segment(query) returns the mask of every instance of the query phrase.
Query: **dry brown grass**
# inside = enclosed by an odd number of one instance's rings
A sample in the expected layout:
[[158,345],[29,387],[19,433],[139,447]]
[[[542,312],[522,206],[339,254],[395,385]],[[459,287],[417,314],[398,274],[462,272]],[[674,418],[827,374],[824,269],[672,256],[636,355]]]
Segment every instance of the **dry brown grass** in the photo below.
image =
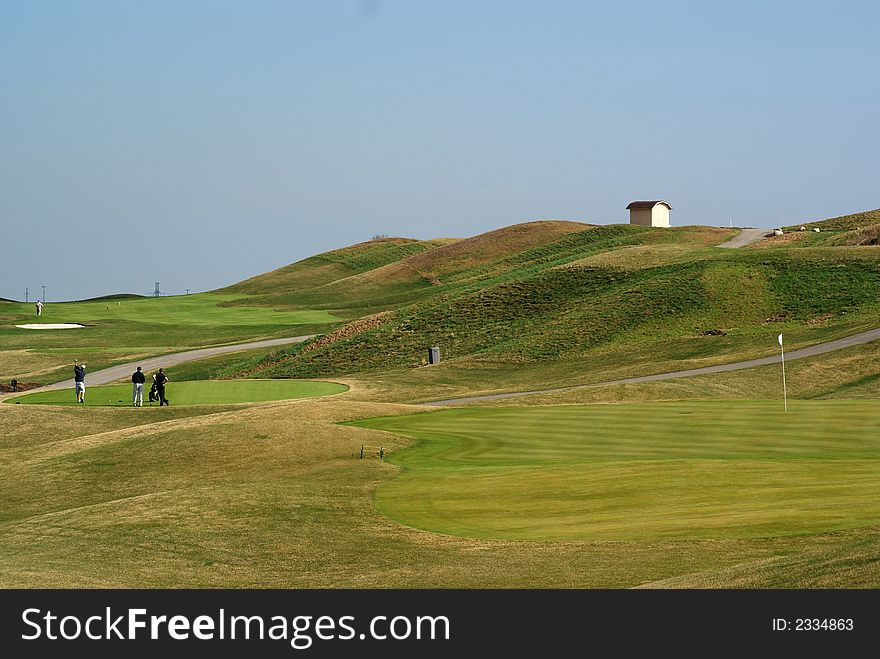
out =
[[827,219],[813,221],[784,227],[787,230],[794,230],[804,225],[808,230],[816,227],[824,231],[832,231],[849,230],[867,226],[880,222],[880,208],[867,211],[854,213]]
[[629,270],[636,270],[655,267],[683,260],[692,260],[695,255],[692,247],[676,244],[651,244],[632,246],[603,252],[558,266],[559,268],[580,267],[611,267]]
[[382,445],[393,451],[411,440],[376,431],[337,425],[340,420],[423,411],[421,407],[337,399],[262,404],[168,418],[168,410],[117,410],[41,408],[38,418],[21,406],[0,405],[0,455],[4,456],[0,486],[0,583],[5,587],[538,587],[713,586],[744,578],[743,564],[759,566],[748,585],[872,583],[877,573],[869,565],[837,577],[830,568],[823,573],[788,570],[794,560],[823,560],[836,553],[845,557],[858,539],[877,543],[877,529],[801,539],[645,542],[527,542],[482,540],[445,536],[400,526],[378,514],[372,502],[376,486],[398,473],[395,466],[375,460],[354,458],[361,444]]
[[379,245],[402,245],[420,242],[416,239],[401,237],[386,237],[384,238],[379,238],[354,244],[327,252],[327,256],[342,256],[355,253],[367,247]]
[[751,558],[730,566],[695,572],[657,581],[644,583],[638,588],[841,588],[843,583],[847,588],[876,588],[880,548],[880,529],[874,528],[847,530],[823,535],[791,538],[787,541],[788,553],[766,558]]
[[842,244],[847,245],[860,246],[877,245],[880,241],[880,224],[874,224],[869,226],[854,230],[848,234]]
[[587,229],[594,225],[559,220],[530,222],[501,228],[470,238],[460,240],[442,239],[450,241],[443,246],[413,255],[396,262],[365,272],[334,281],[320,288],[321,292],[327,295],[355,290],[364,298],[382,294],[390,286],[423,280],[436,284],[444,274],[474,268],[526,249],[551,242],[567,234]]
[[38,353],[31,350],[23,349],[19,350],[0,350],[0,380],[5,382],[15,377],[22,382],[25,378],[35,380],[41,376],[50,373],[58,368],[58,356],[45,353]]
[[246,294],[265,294],[267,290],[272,292],[289,290],[308,289],[335,281],[350,275],[350,270],[341,263],[333,262],[322,262],[317,259],[308,259],[303,262],[298,262],[248,279],[222,290]]
[[[775,364],[750,369],[664,381],[581,387],[563,391],[482,402],[483,406],[517,406],[610,403],[625,403],[672,400],[725,399],[748,400],[752,399],[779,400],[781,406],[781,366]],[[789,399],[868,398],[880,398],[880,344],[875,342],[805,359],[787,362],[786,368]]]
[[[0,351],[0,380],[6,382],[14,377],[21,382],[28,381],[45,383],[58,381],[67,377],[72,377],[72,364],[68,366],[68,356],[50,352],[39,352],[28,349]],[[83,347],[77,354],[80,361],[91,364],[97,364],[108,360],[123,361],[133,361],[166,352],[175,351],[169,348],[139,348],[103,349]],[[62,368],[65,372],[59,376],[59,368]]]
[[789,246],[793,243],[802,242],[807,240],[810,234],[806,232],[789,232],[779,236],[774,236],[768,237],[750,244],[745,247],[748,249],[765,249],[779,247]]
[[661,233],[655,235],[655,240],[663,240],[663,232],[676,235],[676,242],[690,245],[694,247],[708,247],[720,244],[729,240],[738,234],[740,230],[728,228],[697,225],[688,225],[661,229]]
[[521,223],[494,230],[429,251],[414,255],[404,260],[404,265],[427,276],[433,275],[437,276],[450,272],[469,269],[533,247],[551,242],[565,235],[590,228],[594,225],[562,220],[550,220]]
[[[333,420],[413,411],[405,405],[313,402],[259,405],[252,409],[147,425],[135,432],[121,428],[68,443],[69,453],[46,455],[43,442],[30,442],[31,455],[7,468],[3,497],[6,519],[0,526],[3,586],[94,587],[121,586],[341,586],[364,587],[450,586],[567,586],[636,584],[648,579],[664,579],[678,574],[669,552],[702,568],[733,563],[743,550],[741,543],[663,543],[638,547],[638,561],[622,561],[618,543],[544,543],[498,542],[446,537],[397,526],[376,513],[371,496],[378,483],[394,475],[397,469],[380,461],[352,459],[362,442],[382,443],[391,449],[409,441],[383,433],[335,425]],[[1,410],[0,421],[7,430],[22,421],[14,408]],[[61,420],[73,421],[75,410],[49,410]]]

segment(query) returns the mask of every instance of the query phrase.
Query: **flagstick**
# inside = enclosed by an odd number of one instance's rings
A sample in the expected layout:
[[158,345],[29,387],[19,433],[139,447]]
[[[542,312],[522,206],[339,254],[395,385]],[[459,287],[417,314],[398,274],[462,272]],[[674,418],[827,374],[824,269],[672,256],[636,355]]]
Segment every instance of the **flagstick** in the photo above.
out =
[[784,399],[784,411],[787,412],[787,393],[785,372],[784,351],[784,347],[782,343],[781,334],[780,336],[780,340],[782,363],[782,375],[783,379]]

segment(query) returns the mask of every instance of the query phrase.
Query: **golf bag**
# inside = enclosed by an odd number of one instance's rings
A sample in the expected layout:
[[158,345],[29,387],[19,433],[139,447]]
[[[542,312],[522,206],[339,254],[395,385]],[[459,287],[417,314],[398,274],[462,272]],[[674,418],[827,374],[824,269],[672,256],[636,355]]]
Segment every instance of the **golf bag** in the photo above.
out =
[[157,386],[154,381],[148,393],[149,402],[154,402],[159,400],[157,392]]

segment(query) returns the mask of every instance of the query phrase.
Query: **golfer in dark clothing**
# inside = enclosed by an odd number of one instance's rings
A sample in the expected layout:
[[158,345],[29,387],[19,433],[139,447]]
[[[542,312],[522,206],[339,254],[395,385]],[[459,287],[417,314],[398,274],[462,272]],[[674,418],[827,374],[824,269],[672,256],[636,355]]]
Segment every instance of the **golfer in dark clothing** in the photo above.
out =
[[145,377],[142,371],[142,367],[138,366],[136,371],[132,374],[133,392],[133,406],[142,406],[143,402],[143,388],[145,381]]
[[76,360],[75,362],[74,373],[75,387],[77,402],[84,404],[85,388],[85,376],[86,364],[79,364]]
[[157,391],[160,402],[160,406],[165,405],[169,405],[169,401],[165,398],[165,386],[168,379],[161,367],[156,375],[156,383]]

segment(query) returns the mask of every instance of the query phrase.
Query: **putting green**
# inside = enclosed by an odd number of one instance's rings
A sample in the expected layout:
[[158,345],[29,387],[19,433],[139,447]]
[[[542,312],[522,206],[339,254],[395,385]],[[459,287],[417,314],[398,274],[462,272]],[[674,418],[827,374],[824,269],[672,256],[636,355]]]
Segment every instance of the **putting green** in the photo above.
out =
[[785,415],[777,402],[721,401],[526,408],[465,408],[415,415],[357,421],[351,425],[385,430],[423,440],[415,446],[390,456],[392,461],[406,468],[400,476],[378,488],[377,507],[392,519],[417,528],[470,537],[542,540],[623,540],[770,537],[880,524],[880,405],[867,401],[796,401]]
[[[332,382],[289,380],[232,380],[228,381],[195,381],[169,382],[166,389],[166,397],[172,405],[222,404],[270,401],[324,396],[346,391],[348,386]],[[90,387],[86,390],[86,406],[130,406],[132,402],[132,386],[128,384]],[[9,403],[67,405],[76,405],[74,390],[72,388],[31,394],[5,401]],[[144,388],[144,406],[149,405],[148,397],[149,383]]]

